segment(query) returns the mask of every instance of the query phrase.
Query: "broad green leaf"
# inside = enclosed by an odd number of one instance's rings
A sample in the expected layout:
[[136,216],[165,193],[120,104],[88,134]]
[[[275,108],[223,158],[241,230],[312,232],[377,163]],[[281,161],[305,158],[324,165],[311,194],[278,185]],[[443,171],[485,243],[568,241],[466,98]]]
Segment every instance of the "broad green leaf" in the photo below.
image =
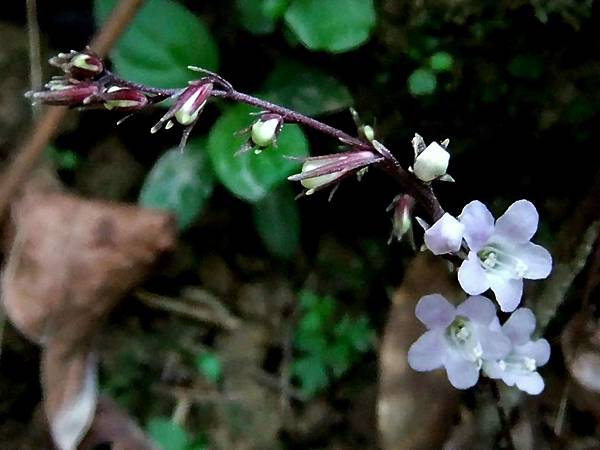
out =
[[414,96],[433,94],[437,86],[437,79],[435,74],[430,69],[424,68],[419,68],[412,72],[408,79],[408,91]]
[[140,193],[139,202],[142,206],[152,208],[169,210],[175,214],[180,229],[182,230],[190,226],[198,217],[212,193],[214,182],[214,177],[205,152],[204,139],[195,139],[189,141],[184,152],[174,149],[168,151],[158,159],[145,180]]
[[286,23],[304,45],[311,50],[321,50],[335,53],[349,51],[365,43],[374,27],[376,18],[373,0],[293,0],[284,16]]
[[211,352],[204,352],[196,357],[196,367],[200,373],[209,380],[216,384],[221,378],[222,374],[222,368],[221,361],[215,353]]
[[165,450],[187,450],[189,445],[191,444],[190,439],[186,431],[179,425],[166,418],[156,417],[152,417],[148,423],[147,430],[150,437]]
[[340,110],[351,106],[353,101],[349,91],[346,87],[333,77],[313,67],[303,65],[293,61],[283,61],[278,64],[268,77],[263,87],[264,92],[261,96],[275,103],[283,105],[307,115],[315,115]]
[[256,34],[265,34],[273,32],[277,21],[284,13],[289,0],[236,0],[236,6],[238,10],[240,23],[250,32]]
[[508,63],[508,70],[510,74],[518,78],[531,79],[539,78],[543,72],[543,62],[539,56],[535,55],[517,55]]
[[299,167],[299,162],[284,156],[303,157],[308,156],[308,143],[301,129],[295,125],[284,125],[283,130],[278,139],[278,148],[268,148],[257,154],[251,151],[240,155],[235,155],[248,138],[235,133],[246,128],[255,120],[249,113],[256,110],[246,105],[235,105],[228,109],[213,126],[208,139],[208,149],[211,162],[217,177],[221,183],[235,195],[244,200],[251,202],[256,202],[264,198],[266,194],[283,181]]
[[454,62],[453,56],[447,52],[441,51],[435,53],[430,57],[429,61],[429,65],[433,71],[438,72],[445,72],[451,70]]
[[[198,78],[198,74],[187,69],[187,65],[193,65],[216,71],[218,63],[218,48],[208,29],[201,20],[179,3],[172,0],[148,0],[137,14],[120,39],[110,55],[118,74],[130,80],[158,87],[184,87],[190,79]],[[118,0],[95,0],[95,15],[97,23],[101,24],[106,21]]]
[[296,200],[295,201],[293,190],[289,184],[284,184],[269,193],[261,200],[254,204],[254,219],[257,230],[267,249],[276,256],[283,259],[291,259],[296,253],[300,243],[300,217]]

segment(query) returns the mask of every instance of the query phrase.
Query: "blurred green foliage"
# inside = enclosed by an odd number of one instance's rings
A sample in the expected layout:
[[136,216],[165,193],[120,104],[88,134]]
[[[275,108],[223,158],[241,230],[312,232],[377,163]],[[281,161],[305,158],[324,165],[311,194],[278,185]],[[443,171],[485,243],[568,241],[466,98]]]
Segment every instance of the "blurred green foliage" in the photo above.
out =
[[362,354],[373,346],[374,332],[366,315],[360,315],[354,318],[346,314],[341,314],[339,303],[329,296],[320,296],[312,292],[304,291],[299,295],[300,315],[294,337],[294,346],[296,353],[292,367],[292,373],[304,394],[311,397],[325,389],[333,381],[343,376],[353,365],[359,361]]
[[174,149],[168,151],[159,158],[147,176],[140,193],[139,204],[151,208],[164,209],[173,212],[177,220],[179,228],[183,230],[191,225],[201,212],[212,193],[214,182],[214,176],[206,155],[205,139],[199,138],[188,141],[185,152]]
[[147,432],[152,439],[165,450],[207,450],[208,448],[205,441],[202,437],[197,439],[192,439],[189,433],[180,425],[166,418],[160,417],[152,417],[147,424]]
[[222,376],[222,365],[219,356],[213,352],[205,351],[198,355],[195,362],[196,367],[201,374],[207,379],[212,382],[216,384],[221,380]]
[[[178,3],[171,0],[150,0],[144,4],[115,46],[110,55],[118,74],[129,80],[163,88],[184,87],[189,80],[196,78],[197,74],[187,69],[189,65],[198,66],[210,70],[217,70],[219,58],[217,44],[203,21]],[[103,23],[117,4],[117,0],[94,0],[95,14],[98,23]]]

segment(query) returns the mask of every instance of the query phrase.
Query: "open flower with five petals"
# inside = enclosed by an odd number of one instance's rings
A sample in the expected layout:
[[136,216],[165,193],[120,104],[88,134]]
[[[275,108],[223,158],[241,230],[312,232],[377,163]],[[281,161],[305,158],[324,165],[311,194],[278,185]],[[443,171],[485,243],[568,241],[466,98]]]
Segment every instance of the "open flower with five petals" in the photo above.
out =
[[519,305],[521,299],[524,279],[542,279],[548,276],[552,267],[552,259],[550,253],[544,248],[530,242],[537,229],[539,217],[535,206],[527,200],[519,200],[511,205],[504,214],[495,221],[492,215],[484,204],[478,201],[473,201],[466,205],[459,217],[459,221],[465,226],[464,238],[469,248],[468,258],[460,265],[458,276],[461,287],[470,295],[480,294],[491,288],[502,311],[511,312]]
[[544,380],[537,371],[537,368],[546,364],[550,355],[550,345],[546,339],[531,340],[531,336],[535,328],[535,316],[529,308],[518,308],[501,327],[502,332],[511,340],[512,350],[504,358],[497,360],[483,361],[483,370],[486,376],[495,379],[500,379],[510,386],[515,386],[528,394],[535,395],[541,393],[544,388]]
[[457,307],[453,306],[440,293],[421,297],[416,307],[416,316],[428,329],[410,348],[408,354],[408,363],[416,371],[429,371],[444,367],[450,382],[455,388],[466,389],[475,385],[479,378],[479,374],[484,360],[501,360],[508,354],[511,348],[510,340],[498,329],[491,328],[498,321],[493,303],[485,297],[481,296],[470,297]]

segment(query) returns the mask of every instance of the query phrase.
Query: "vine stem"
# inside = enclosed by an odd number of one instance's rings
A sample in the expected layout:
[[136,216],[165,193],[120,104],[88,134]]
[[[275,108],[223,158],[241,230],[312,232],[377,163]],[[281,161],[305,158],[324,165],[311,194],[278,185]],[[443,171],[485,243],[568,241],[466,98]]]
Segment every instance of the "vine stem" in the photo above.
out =
[[[235,102],[254,106],[264,111],[281,115],[285,122],[298,124],[313,129],[357,150],[366,150],[380,153],[371,142],[360,139],[311,117],[282,106],[236,90],[225,80],[217,76],[216,83],[221,85],[226,84],[226,89],[214,89],[210,96],[222,98]],[[423,182],[401,166],[383,145],[379,144],[389,155],[382,153],[384,157],[380,163],[375,163],[374,166],[396,180],[407,194],[411,195],[422,208],[433,223],[445,213],[429,184]],[[143,91],[148,94],[154,95],[161,99],[167,98],[181,93],[184,89],[165,89],[152,87],[122,79],[108,70],[105,75],[114,82],[120,85],[126,86]]]

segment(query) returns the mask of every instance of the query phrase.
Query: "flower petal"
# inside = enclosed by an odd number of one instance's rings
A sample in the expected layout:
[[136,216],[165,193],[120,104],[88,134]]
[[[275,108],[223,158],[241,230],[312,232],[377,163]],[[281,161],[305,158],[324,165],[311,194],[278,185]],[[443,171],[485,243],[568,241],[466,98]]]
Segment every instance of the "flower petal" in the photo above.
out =
[[442,367],[443,363],[446,358],[447,349],[440,330],[426,331],[420,338],[411,345],[408,352],[408,362],[411,368],[417,371],[430,371]]
[[455,218],[446,212],[444,215],[425,232],[424,238],[426,246],[430,249],[433,254],[437,255],[455,252],[459,250],[461,246],[465,227]]
[[503,324],[502,329],[504,333],[508,336],[514,345],[522,345],[529,341],[531,334],[535,331],[536,321],[534,314],[529,308],[520,308],[513,312],[509,319]]
[[520,376],[516,378],[516,386],[521,390],[531,395],[538,395],[543,391],[544,387],[544,382],[542,377],[536,372],[534,372],[529,374]]
[[523,345],[516,348],[516,353],[532,358],[536,361],[536,366],[540,367],[544,365],[548,362],[550,355],[551,350],[548,341],[545,339],[540,339],[535,341],[529,341]]
[[496,300],[500,306],[501,310],[504,312],[510,312],[514,311],[521,301],[523,286],[522,279],[507,278],[497,275],[488,275],[487,278],[489,282],[490,286],[496,297]]
[[496,309],[492,301],[485,297],[477,295],[479,296],[471,296],[457,307],[456,314],[459,315],[465,316],[475,322],[483,325],[488,326],[496,315]]
[[460,222],[465,226],[465,238],[470,249],[476,252],[482,248],[494,232],[494,218],[486,206],[482,202],[475,200],[466,205],[463,209],[459,217]]
[[494,379],[498,379],[502,378],[505,372],[502,368],[499,361],[495,360],[484,360],[483,362],[482,369],[485,375],[490,378]]
[[497,360],[502,359],[508,355],[512,348],[510,339],[500,331],[494,331],[484,327],[478,327],[477,333],[483,352],[482,358],[490,360]]
[[475,295],[480,294],[485,291],[490,287],[485,271],[481,266],[477,255],[474,251],[470,251],[467,260],[463,261],[458,271],[458,280],[463,290],[470,295]]
[[507,210],[496,222],[495,233],[501,235],[514,242],[521,243],[529,241],[535,233],[538,227],[539,215],[534,205],[530,202],[526,200],[520,200],[513,203]]
[[552,267],[552,257],[548,251],[543,247],[529,242],[514,247],[512,251],[515,257],[519,258],[527,267],[523,278],[532,279],[544,279],[550,274]]
[[444,364],[446,369],[449,381],[456,389],[466,389],[472,387],[477,383],[479,376],[479,369],[476,364],[457,356],[450,356]]
[[429,329],[440,328],[445,328],[451,324],[455,317],[455,307],[451,304],[440,294],[430,294],[422,297],[417,304],[415,310],[416,317]]

